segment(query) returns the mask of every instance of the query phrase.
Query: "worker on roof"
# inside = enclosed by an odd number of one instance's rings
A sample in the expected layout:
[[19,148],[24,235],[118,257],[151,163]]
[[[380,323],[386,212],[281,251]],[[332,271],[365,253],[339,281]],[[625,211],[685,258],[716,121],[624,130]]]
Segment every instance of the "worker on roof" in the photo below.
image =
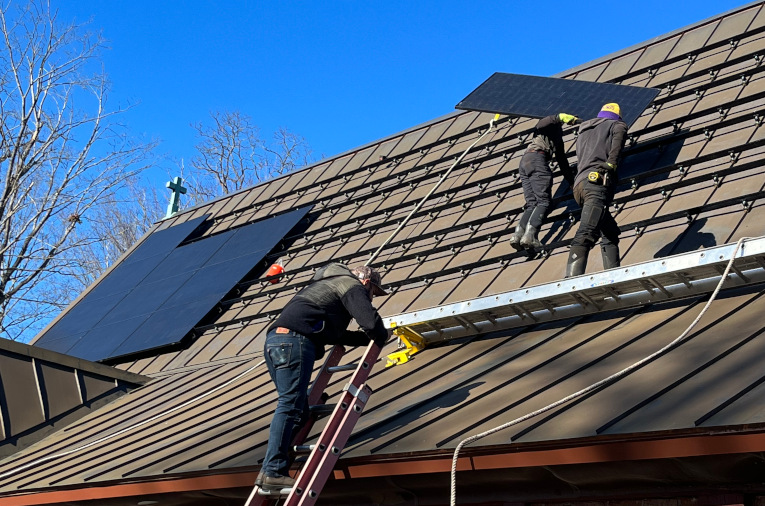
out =
[[[276,387],[278,401],[270,427],[268,447],[261,471],[255,483],[265,491],[275,491],[293,486],[295,482],[288,474],[291,463],[288,450],[293,438],[308,420],[307,392],[315,361],[324,356],[324,345],[366,346],[371,340],[382,347],[390,335],[372,302],[373,297],[387,294],[381,287],[381,276],[374,268],[362,266],[351,269],[344,265],[332,263],[318,270],[309,285],[296,294],[285,306],[280,315],[268,329],[265,342],[264,357],[270,375]],[[346,329],[353,317],[362,331],[350,331]]]
[[602,108],[597,117],[583,122],[580,126],[576,144],[578,166],[574,186],[574,198],[582,209],[579,227],[572,241],[566,269],[566,277],[581,275],[585,272],[589,252],[601,236],[601,248],[604,268],[608,269],[620,266],[619,249],[619,228],[609,210],[609,206],[613,200],[615,187],[617,180],[617,164],[627,136],[627,125],[621,118],[619,105],[615,103],[607,103]]
[[532,141],[520,161],[519,172],[525,200],[524,210],[514,232],[510,237],[510,245],[518,250],[525,249],[540,249],[543,245],[537,238],[539,230],[551,207],[553,174],[549,164],[554,157],[565,178],[573,184],[573,175],[569,166],[563,143],[563,124],[575,125],[578,121],[578,117],[564,113],[543,117],[536,124]]

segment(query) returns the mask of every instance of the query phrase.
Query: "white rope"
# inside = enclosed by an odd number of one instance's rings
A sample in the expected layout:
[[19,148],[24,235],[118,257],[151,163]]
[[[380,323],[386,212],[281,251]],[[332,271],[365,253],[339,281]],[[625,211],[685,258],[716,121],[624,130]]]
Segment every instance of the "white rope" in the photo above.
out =
[[52,460],[72,454],[96,445],[118,436],[154,421],[158,419],[188,406],[232,384],[250,373],[265,363],[262,359],[259,363],[251,367],[230,380],[179,405],[140,422],[78,447],[62,452],[44,457],[0,474],[0,479],[2,479],[43,463]]
[[738,252],[743,242],[752,238],[744,237],[737,242],[736,247],[718,284],[707,303],[697,317],[681,335],[665,346],[652,354],[620,371],[542,408],[527,414],[521,417],[479,434],[467,438],[461,441],[454,450],[451,473],[451,506],[456,506],[456,472],[459,453],[463,446],[471,443],[546,412],[551,410],[569,401],[598,389],[622,377],[682,342],[692,329],[696,326],[718,294],[728,275]]
[[376,250],[365,264],[366,267],[373,262],[385,246],[387,246],[390,242],[406,224],[409,220],[422,206],[446,179],[454,168],[458,165],[471,149],[487,135],[494,127],[494,122],[498,119],[499,115],[498,113],[489,123],[487,131],[477,138],[460,156],[442,176],[430,191],[420,201],[409,214],[390,235],[380,247]]

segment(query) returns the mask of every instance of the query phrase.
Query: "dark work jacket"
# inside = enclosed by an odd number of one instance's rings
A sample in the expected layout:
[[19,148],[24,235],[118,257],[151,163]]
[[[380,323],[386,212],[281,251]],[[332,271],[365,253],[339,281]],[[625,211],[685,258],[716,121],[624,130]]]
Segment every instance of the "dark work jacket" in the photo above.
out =
[[[618,165],[619,158],[627,137],[627,125],[623,121],[604,118],[593,118],[582,123],[579,129],[576,146],[578,163],[576,179],[574,187],[586,179],[588,174],[592,171],[602,170],[602,165],[609,162],[614,166]],[[609,178],[611,185],[615,184],[617,179],[615,171]]]
[[[285,306],[280,315],[269,328],[269,331],[277,327],[284,327],[304,335],[317,345],[317,360],[324,354],[323,345],[341,344],[355,346],[367,345],[371,339],[381,341],[387,338],[388,333],[377,311],[372,305],[369,293],[359,280],[346,266],[339,264],[330,264],[317,271],[311,283],[295,295]],[[347,327],[353,317],[363,331],[348,331]]]
[[564,175],[569,174],[571,170],[565,152],[565,148],[563,142],[562,122],[557,114],[542,118],[537,123],[534,130],[534,136],[528,148],[544,152],[548,161],[554,157]]

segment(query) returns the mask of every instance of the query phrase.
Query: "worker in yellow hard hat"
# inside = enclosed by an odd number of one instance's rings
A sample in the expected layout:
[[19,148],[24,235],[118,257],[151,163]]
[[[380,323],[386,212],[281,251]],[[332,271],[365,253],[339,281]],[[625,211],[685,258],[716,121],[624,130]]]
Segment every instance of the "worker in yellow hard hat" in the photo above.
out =
[[613,200],[615,187],[617,180],[617,168],[621,152],[625,144],[628,127],[621,117],[620,106],[616,103],[607,103],[602,108],[597,117],[583,122],[579,128],[576,146],[578,165],[573,191],[574,197],[582,209],[579,227],[572,241],[566,269],[566,277],[584,274],[589,252],[600,237],[604,269],[608,269],[620,266],[619,249],[619,228],[609,210],[609,206]]

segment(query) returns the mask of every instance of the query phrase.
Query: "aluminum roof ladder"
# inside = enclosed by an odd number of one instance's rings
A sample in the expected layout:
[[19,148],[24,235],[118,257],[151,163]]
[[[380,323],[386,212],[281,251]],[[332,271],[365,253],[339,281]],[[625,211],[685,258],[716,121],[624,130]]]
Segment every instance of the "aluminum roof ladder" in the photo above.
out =
[[[367,347],[360,361],[356,364],[338,365],[345,352],[344,347],[339,345],[334,346],[312,384],[308,397],[308,402],[311,409],[311,416],[308,423],[293,439],[295,453],[310,452],[296,479],[295,486],[277,491],[267,491],[256,485],[244,506],[258,506],[275,505],[281,499],[285,498],[284,506],[306,506],[315,504],[322,489],[330,475],[372,392],[366,381],[382,349],[372,341]],[[320,404],[327,399],[325,390],[333,373],[349,370],[354,371],[349,381],[343,389],[339,400],[335,406]],[[316,419],[330,410],[331,415],[316,443],[309,446],[303,445]]]
[[[387,367],[409,361],[410,357],[432,343],[551,321],[710,293],[715,289],[737,246],[733,243],[594,273],[521,289],[387,317],[384,321],[400,339],[403,348],[388,356]],[[765,236],[744,241],[736,256],[724,288],[765,282]]]

